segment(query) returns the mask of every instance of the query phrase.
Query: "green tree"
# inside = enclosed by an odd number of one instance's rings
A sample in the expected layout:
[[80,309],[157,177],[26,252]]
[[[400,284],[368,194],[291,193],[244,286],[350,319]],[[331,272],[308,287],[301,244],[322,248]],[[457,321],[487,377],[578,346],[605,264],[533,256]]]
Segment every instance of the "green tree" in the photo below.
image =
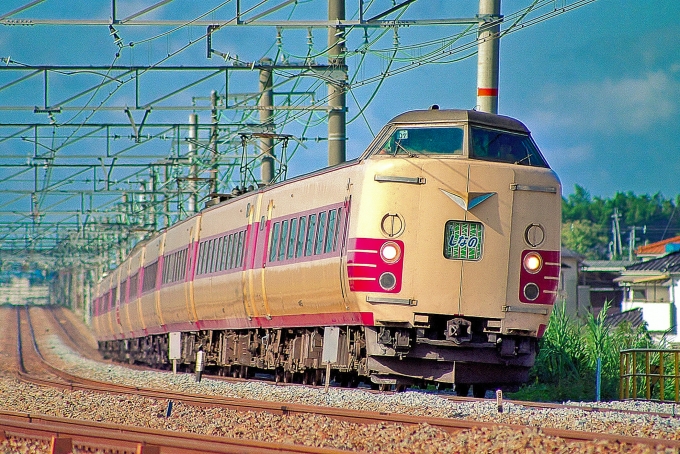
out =
[[608,238],[606,233],[602,227],[586,219],[587,220],[577,220],[569,222],[563,224],[561,233],[562,245],[571,250],[592,259],[599,259],[604,258],[607,250]]

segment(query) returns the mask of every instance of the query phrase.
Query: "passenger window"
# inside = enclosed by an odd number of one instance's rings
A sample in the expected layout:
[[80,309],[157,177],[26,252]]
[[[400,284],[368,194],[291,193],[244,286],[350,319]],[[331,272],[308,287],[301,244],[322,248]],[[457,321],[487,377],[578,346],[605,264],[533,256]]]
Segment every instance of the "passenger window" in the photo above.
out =
[[285,256],[287,242],[288,236],[288,230],[289,220],[283,220],[281,228],[281,235],[278,253],[278,260],[284,260]]
[[314,248],[314,254],[321,254],[323,251],[324,239],[325,241],[326,228],[327,212],[324,211],[319,214],[319,223],[318,228],[317,235]]
[[209,241],[209,245],[208,250],[209,250],[208,257],[209,260],[207,268],[207,273],[211,273],[214,271],[215,253],[215,245],[216,241],[217,240],[213,239]]
[[224,269],[227,270],[229,269],[229,257],[231,257],[230,253],[231,251],[231,240],[232,236],[228,234],[225,238],[224,243]]
[[293,258],[294,254],[297,235],[297,218],[293,218],[291,221],[290,232],[287,250],[286,258],[289,259]]
[[270,248],[269,261],[272,262],[276,260],[276,255],[278,247],[278,243],[280,224],[277,222],[273,224],[271,242]]
[[334,241],[336,229],[336,220],[337,210],[330,210],[328,217],[328,227],[327,234],[325,240],[325,244],[324,253],[330,253],[333,249]]
[[308,218],[308,229],[306,239],[304,256],[311,256],[313,252],[313,245],[315,237],[316,229],[316,222],[317,214],[311,214]]
[[197,269],[197,274],[201,275],[204,271],[204,265],[205,259],[204,261],[205,256],[206,244],[205,242],[201,242],[199,246],[198,260]]
[[237,266],[239,267],[243,266],[243,249],[244,243],[245,231],[241,231],[240,233],[239,231],[239,239],[237,251]]
[[237,239],[236,235],[232,233],[229,237],[229,251],[227,251],[227,269],[231,270],[234,266],[234,259],[236,256],[236,251],[235,253],[236,247]]
[[302,256],[304,251],[304,240],[306,232],[306,223],[307,217],[300,217],[299,222],[299,227],[297,239],[297,243],[296,248],[295,257],[298,258]]

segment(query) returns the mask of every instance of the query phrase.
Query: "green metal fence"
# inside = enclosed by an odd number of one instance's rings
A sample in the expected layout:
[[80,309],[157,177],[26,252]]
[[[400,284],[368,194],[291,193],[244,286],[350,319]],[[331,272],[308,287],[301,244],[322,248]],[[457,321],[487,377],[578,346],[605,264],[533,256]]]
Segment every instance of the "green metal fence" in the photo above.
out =
[[675,402],[680,402],[680,350],[644,349],[621,350],[620,357],[620,398],[630,400],[647,400]]

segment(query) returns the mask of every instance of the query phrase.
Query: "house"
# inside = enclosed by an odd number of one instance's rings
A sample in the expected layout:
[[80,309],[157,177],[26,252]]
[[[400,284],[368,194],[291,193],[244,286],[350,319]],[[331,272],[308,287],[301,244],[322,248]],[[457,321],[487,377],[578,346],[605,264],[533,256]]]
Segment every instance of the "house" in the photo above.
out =
[[567,248],[562,247],[561,252],[561,266],[559,290],[559,300],[564,302],[566,312],[571,315],[582,315],[589,310],[589,300],[584,300],[579,293],[579,271],[585,257]]
[[[624,297],[621,307],[622,311],[640,308],[643,313],[643,317],[649,328],[650,332],[667,335],[667,340],[671,342],[680,342],[677,324],[679,318],[678,307],[680,303],[680,249],[675,249],[673,241],[665,240],[661,245],[657,243],[640,248],[647,257],[652,257],[656,254],[657,258],[651,258],[645,261],[628,266],[615,281],[624,289]],[[679,241],[680,237],[676,237],[674,241]]]
[[680,236],[674,237],[646,245],[640,247],[636,249],[636,255],[639,259],[644,261],[661,257],[671,252],[680,250]]

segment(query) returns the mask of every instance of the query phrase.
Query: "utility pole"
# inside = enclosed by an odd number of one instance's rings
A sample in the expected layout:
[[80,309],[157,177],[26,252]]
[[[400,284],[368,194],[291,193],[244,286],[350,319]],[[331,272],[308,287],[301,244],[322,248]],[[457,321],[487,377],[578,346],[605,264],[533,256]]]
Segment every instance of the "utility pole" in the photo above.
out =
[[[335,77],[333,81],[328,83],[328,103],[329,107],[328,122],[328,162],[329,166],[340,164],[346,160],[346,102],[345,83],[347,70],[345,64],[345,29],[341,26],[329,26],[328,35],[328,63],[333,69],[332,74],[341,74],[340,78]],[[345,21],[345,0],[328,0],[328,21]]]
[[498,113],[499,56],[500,14],[501,0],[480,0],[479,7],[480,24],[478,30],[478,55],[477,110],[494,114]]
[[189,195],[188,208],[187,210],[190,215],[197,212],[197,197],[196,188],[197,168],[196,161],[198,137],[198,115],[194,113],[189,115],[189,146],[188,153],[190,169],[189,170],[188,187]]
[[[261,68],[259,75],[259,83],[260,97],[258,102],[260,122],[268,133],[274,132],[273,129],[273,72],[271,68]],[[275,171],[274,166],[273,137],[263,137],[259,139],[261,155],[261,183],[266,185],[273,183]],[[261,60],[262,64],[273,63],[271,59],[267,58]]]
[[621,238],[620,225],[619,221],[620,215],[618,211],[618,208],[614,208],[614,214],[611,216],[612,220],[612,231],[613,245],[612,258],[614,259],[620,257],[622,254],[622,243]]
[[211,93],[211,132],[210,141],[211,163],[209,182],[209,194],[213,199],[213,201],[217,199],[218,185],[218,128],[217,99],[217,93],[214,89]]

